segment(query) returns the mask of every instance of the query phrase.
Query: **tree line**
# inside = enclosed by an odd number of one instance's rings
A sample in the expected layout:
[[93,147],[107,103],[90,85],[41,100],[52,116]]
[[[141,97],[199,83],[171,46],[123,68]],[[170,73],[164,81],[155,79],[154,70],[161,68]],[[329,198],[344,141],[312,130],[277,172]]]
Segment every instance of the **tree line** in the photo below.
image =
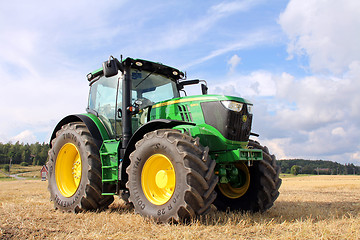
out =
[[336,162],[321,160],[315,160],[293,159],[288,159],[284,160],[280,160],[276,162],[281,168],[281,173],[291,173],[295,175],[300,174],[337,175],[360,175],[360,167],[353,164],[341,164]]
[[37,142],[33,144],[27,144],[16,142],[15,144],[9,143],[4,144],[0,142],[0,165],[8,164],[12,164],[33,165],[43,165],[46,163],[49,149],[49,144],[45,143],[41,143]]
[[[306,174],[315,174],[338,175],[344,175],[353,174],[360,175],[360,167],[353,164],[341,164],[336,162],[320,160],[289,159],[276,161],[281,168],[281,173]],[[11,143],[7,143],[5,144],[0,142],[0,165],[12,164],[35,165],[44,165],[47,160],[49,148],[49,144],[37,142],[33,144],[27,144],[16,142],[15,144]]]

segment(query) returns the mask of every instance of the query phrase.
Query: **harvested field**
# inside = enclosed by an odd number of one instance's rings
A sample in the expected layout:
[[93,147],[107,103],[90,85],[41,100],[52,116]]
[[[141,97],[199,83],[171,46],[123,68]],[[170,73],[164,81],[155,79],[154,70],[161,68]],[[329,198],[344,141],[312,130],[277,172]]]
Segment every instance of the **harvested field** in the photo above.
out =
[[309,176],[305,177],[285,178],[280,189],[281,193],[273,208],[263,214],[252,214],[233,212],[227,213],[215,212],[206,218],[195,220],[188,224],[158,224],[133,213],[133,210],[125,206],[123,202],[117,198],[107,211],[99,212],[87,212],[78,214],[66,213],[54,210],[47,191],[47,182],[36,180],[0,181],[0,239],[360,239],[360,176]]

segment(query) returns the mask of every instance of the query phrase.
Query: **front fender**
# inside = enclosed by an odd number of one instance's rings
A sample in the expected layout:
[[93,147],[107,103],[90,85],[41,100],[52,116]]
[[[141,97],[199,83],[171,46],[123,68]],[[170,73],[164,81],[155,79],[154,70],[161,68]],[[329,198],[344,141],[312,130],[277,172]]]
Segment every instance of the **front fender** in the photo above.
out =
[[131,138],[126,149],[125,155],[128,155],[126,154],[127,152],[129,156],[131,152],[135,150],[135,143],[141,139],[142,139],[144,135],[148,132],[153,131],[159,129],[163,129],[167,128],[171,129],[177,126],[182,125],[188,125],[195,126],[196,124],[194,123],[175,120],[167,119],[157,119],[148,122],[135,131],[135,132]]
[[148,122],[142,126],[138,129],[136,131],[131,138],[126,148],[122,161],[121,180],[124,184],[123,187],[125,185],[128,180],[128,175],[127,177],[126,169],[129,165],[130,163],[129,156],[135,149],[135,145],[137,141],[141,140],[146,133],[159,129],[171,129],[177,126],[182,125],[186,125],[195,126],[196,124],[194,123],[175,120],[167,119],[157,119]]

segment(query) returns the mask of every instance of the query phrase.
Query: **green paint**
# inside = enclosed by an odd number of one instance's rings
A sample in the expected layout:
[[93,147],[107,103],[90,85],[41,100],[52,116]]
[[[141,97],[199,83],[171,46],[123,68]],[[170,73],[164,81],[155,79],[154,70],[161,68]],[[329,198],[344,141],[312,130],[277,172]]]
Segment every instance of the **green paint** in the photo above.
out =
[[[104,140],[102,146],[100,150],[100,156],[102,164],[102,173],[103,191],[102,195],[115,195],[116,193],[116,185],[118,184],[119,168],[118,149],[120,142],[121,141],[113,140]],[[111,191],[105,192],[107,188],[113,190]],[[108,186],[110,185],[115,185],[113,186]]]
[[107,140],[110,139],[109,135],[107,131],[102,123],[98,117],[93,114],[87,113],[86,114],[82,114],[84,115],[92,119],[92,120],[96,125],[99,130],[103,140]]

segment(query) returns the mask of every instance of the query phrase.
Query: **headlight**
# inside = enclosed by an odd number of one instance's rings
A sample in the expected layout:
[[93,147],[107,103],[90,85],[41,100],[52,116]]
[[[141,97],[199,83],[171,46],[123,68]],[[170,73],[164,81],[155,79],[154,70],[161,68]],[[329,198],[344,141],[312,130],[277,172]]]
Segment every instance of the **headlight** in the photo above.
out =
[[226,108],[232,111],[239,112],[242,110],[243,104],[243,103],[232,101],[221,101],[221,102],[225,108]]
[[248,114],[252,114],[253,105],[248,104],[247,106]]

